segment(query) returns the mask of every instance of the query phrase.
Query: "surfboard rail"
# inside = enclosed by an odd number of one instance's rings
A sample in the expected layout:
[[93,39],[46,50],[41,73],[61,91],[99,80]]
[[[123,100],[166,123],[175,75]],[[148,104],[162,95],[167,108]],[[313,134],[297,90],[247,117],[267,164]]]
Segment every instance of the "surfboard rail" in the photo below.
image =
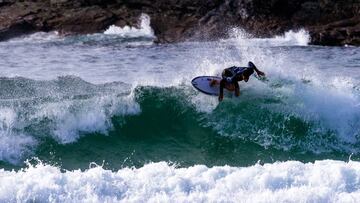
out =
[[218,96],[220,91],[219,87],[219,83],[214,85],[215,86],[210,86],[210,82],[213,80],[218,80],[220,83],[221,77],[215,76],[198,76],[198,77],[193,78],[191,82],[194,87],[194,88],[203,93],[209,95]]

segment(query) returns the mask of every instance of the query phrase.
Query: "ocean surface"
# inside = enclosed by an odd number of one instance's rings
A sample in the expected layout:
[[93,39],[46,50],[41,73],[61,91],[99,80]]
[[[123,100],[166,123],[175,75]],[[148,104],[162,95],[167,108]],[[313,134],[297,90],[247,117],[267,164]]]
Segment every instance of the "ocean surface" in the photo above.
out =
[[[291,31],[282,36],[262,39],[254,38],[240,29],[229,29],[230,38],[216,41],[192,41],[174,44],[157,44],[147,16],[143,14],[141,28],[120,28],[113,26],[103,33],[64,37],[55,33],[38,33],[0,42],[0,202],[119,202],[343,202],[357,202],[360,197],[360,47],[341,47],[310,46],[308,33],[303,30]],[[205,95],[195,90],[191,85],[192,78],[202,75],[220,75],[223,69],[233,65],[245,66],[250,60],[268,76],[263,82],[252,76],[248,83],[240,82],[241,97],[226,95],[224,101],[219,103],[216,97]]]

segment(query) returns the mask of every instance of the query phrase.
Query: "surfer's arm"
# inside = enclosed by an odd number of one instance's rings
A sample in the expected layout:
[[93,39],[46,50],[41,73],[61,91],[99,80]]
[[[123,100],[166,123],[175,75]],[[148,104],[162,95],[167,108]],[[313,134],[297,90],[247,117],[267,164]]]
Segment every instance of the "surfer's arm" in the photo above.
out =
[[225,79],[222,79],[220,82],[220,90],[218,99],[220,103],[223,99],[223,92],[225,85]]

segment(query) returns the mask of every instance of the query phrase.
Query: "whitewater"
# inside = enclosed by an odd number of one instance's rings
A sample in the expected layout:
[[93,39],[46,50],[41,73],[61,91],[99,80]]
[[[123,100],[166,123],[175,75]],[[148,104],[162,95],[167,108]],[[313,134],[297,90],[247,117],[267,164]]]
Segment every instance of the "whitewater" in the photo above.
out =
[[[111,26],[102,33],[73,36],[62,36],[56,32],[33,34],[0,42],[0,202],[241,202],[357,202],[360,196],[360,49],[356,47],[330,47],[309,45],[309,36],[306,30],[289,31],[283,35],[270,38],[256,38],[238,28],[229,30],[230,37],[215,41],[191,41],[174,44],[157,44],[148,15],[142,14],[139,28]],[[191,86],[190,79],[202,75],[220,75],[223,69],[234,65],[241,66],[245,65],[252,60],[259,69],[266,73],[268,79],[261,81],[252,76],[248,83],[240,83],[241,96],[226,95],[224,101],[219,103],[217,98],[200,93]]]

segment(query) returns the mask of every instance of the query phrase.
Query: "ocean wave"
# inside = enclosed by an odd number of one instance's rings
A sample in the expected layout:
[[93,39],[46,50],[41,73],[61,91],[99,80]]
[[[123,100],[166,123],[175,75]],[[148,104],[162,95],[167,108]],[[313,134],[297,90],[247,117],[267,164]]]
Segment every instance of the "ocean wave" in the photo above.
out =
[[340,161],[325,160],[312,163],[303,163],[295,161],[280,162],[262,165],[258,164],[248,167],[237,167],[221,166],[209,168],[203,165],[197,165],[186,168],[178,168],[165,162],[150,163],[140,168],[124,168],[114,172],[95,165],[91,168],[86,170],[62,171],[56,167],[40,163],[18,171],[12,171],[0,170],[0,201],[5,202],[25,201],[46,202],[135,202],[254,202],[356,202],[360,197],[360,163],[355,161],[344,162]]
[[[77,142],[80,137],[95,133],[106,135],[111,131],[116,134],[122,134],[126,128],[126,136],[134,136],[139,134],[136,125],[146,129],[140,136],[154,136],[168,132],[172,134],[183,133],[183,129],[187,129],[187,135],[194,137],[199,136],[195,132],[206,132],[210,129],[220,136],[235,138],[234,143],[240,140],[253,143],[261,146],[265,149],[272,148],[283,151],[293,151],[299,153],[314,153],[318,154],[338,152],[344,154],[354,153],[358,155],[360,142],[358,138],[359,132],[355,126],[360,122],[360,111],[359,106],[355,105],[358,100],[349,93],[344,94],[344,90],[326,90],[313,84],[294,80],[286,80],[279,78],[272,81],[264,82],[254,80],[251,86],[247,85],[241,87],[242,95],[240,99],[234,98],[227,98],[219,105],[217,98],[204,95],[196,91],[188,85],[181,85],[166,87],[160,87],[141,84],[133,86],[118,82],[108,83],[95,85],[73,76],[64,76],[54,80],[40,81],[17,77],[13,78],[0,78],[0,85],[5,88],[0,90],[0,108],[3,112],[0,122],[2,135],[0,141],[1,160],[12,163],[18,163],[25,158],[32,155],[33,149],[41,145],[44,138],[51,138],[61,145]],[[154,120],[153,115],[161,115],[161,119]],[[126,123],[129,119],[136,123]],[[329,100],[332,102],[324,102],[324,99]],[[343,107],[337,108],[340,103]]]
[[[315,47],[304,46],[309,34],[303,30],[296,32],[291,31],[280,37],[260,39],[255,39],[242,30],[235,29],[232,38],[216,43],[220,48],[217,55],[204,54],[198,65],[197,75],[220,75],[224,68],[239,64],[243,65],[251,61],[255,62],[258,68],[266,73],[268,80],[264,81],[253,79],[247,83],[239,83],[242,94],[239,100],[229,99],[229,103],[217,106],[217,101],[194,98],[197,109],[215,114],[206,125],[212,127],[224,135],[239,137],[246,139],[252,138],[263,146],[273,145],[280,136],[282,141],[289,140],[288,144],[280,144],[285,149],[290,149],[303,143],[298,143],[298,139],[291,136],[286,123],[295,123],[303,128],[303,136],[313,141],[305,142],[310,145],[306,148],[317,153],[321,153],[321,149],[329,143],[334,150],[340,143],[333,145],[335,139],[346,145],[357,145],[349,148],[341,146],[341,149],[348,148],[345,151],[352,152],[356,151],[360,132],[359,128],[354,127],[360,125],[360,92],[355,88],[358,84],[358,80],[351,76],[344,69],[340,69],[346,62],[339,57],[338,64],[332,63],[326,66],[316,63],[323,55],[323,50],[319,50]],[[315,53],[308,58],[298,57],[298,53]],[[248,136],[240,135],[251,131]],[[332,56],[337,58],[337,54],[328,54]],[[258,126],[255,130],[250,126]],[[224,111],[227,116],[221,116]],[[260,137],[254,136],[261,133]],[[240,111],[245,107],[246,111]],[[317,137],[313,139],[309,135]],[[258,112],[269,112],[264,114]],[[249,123],[248,128],[245,123]],[[318,143],[311,147],[313,143]],[[296,46],[291,48],[287,46]],[[231,109],[235,109],[232,113]]]
[[16,113],[10,108],[0,108],[0,160],[5,160],[11,163],[18,163],[19,160],[26,158],[33,153],[33,149],[37,146],[37,141],[32,137],[21,132],[17,132],[14,128],[17,124],[19,122]]
[[133,95],[125,83],[111,83],[104,85],[94,85],[72,76],[66,76],[48,81],[38,81],[19,77],[13,78],[1,78],[0,83],[2,87],[0,92],[0,159],[14,164],[18,163],[24,158],[32,154],[34,148],[40,143],[42,138],[50,136],[58,142],[64,144],[74,142],[83,134],[96,132],[106,134],[112,127],[111,117],[115,115],[128,115],[140,113],[140,108],[134,100]]

